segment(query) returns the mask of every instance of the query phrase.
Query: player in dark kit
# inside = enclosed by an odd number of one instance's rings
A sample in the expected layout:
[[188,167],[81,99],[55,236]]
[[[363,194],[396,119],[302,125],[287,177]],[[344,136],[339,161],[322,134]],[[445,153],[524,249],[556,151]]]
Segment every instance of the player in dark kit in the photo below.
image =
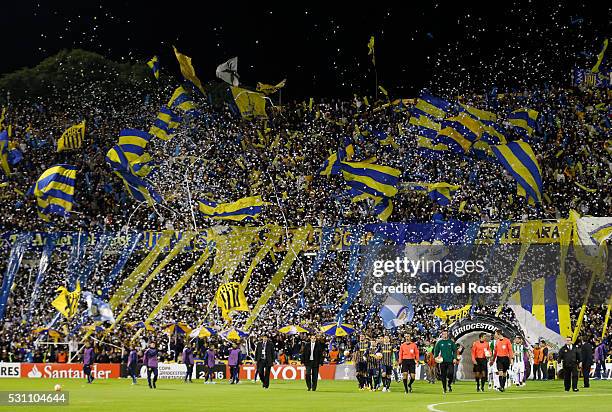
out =
[[369,346],[365,335],[360,335],[359,342],[356,346],[353,355],[353,360],[356,366],[356,375],[358,382],[360,391],[366,387],[368,370],[367,369],[367,354]]
[[386,334],[383,339],[383,342],[380,346],[380,350],[382,354],[381,365],[381,374],[383,386],[382,392],[390,392],[390,386],[393,373],[393,358],[394,353],[393,346],[390,341],[390,337]]
[[158,376],[158,352],[155,346],[155,342],[150,342],[149,348],[144,352],[143,357],[143,363],[147,368],[147,376],[148,384],[150,388],[155,389]]
[[95,380],[92,374],[91,368],[95,361],[95,353],[93,348],[89,342],[85,343],[85,348],[83,356],[83,373],[87,379],[87,383],[90,384]]
[[378,347],[375,340],[371,340],[369,346],[367,354],[368,385],[371,391],[376,391],[380,383],[380,376],[381,362],[382,356],[379,357]]

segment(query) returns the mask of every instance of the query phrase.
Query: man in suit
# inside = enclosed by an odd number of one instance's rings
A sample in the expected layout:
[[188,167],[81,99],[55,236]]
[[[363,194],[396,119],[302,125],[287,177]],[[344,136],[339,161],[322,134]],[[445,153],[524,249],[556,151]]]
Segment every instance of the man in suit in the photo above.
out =
[[565,391],[569,391],[571,385],[573,392],[578,392],[577,384],[578,382],[578,368],[582,365],[580,361],[580,352],[572,342],[572,337],[566,337],[566,344],[559,350],[559,361],[562,362],[562,370],[564,378],[564,383]]
[[274,348],[272,342],[269,341],[267,336],[265,334],[261,336],[261,341],[256,345],[255,359],[257,366],[258,373],[262,383],[262,387],[266,389],[269,387],[269,383],[271,370],[274,360]]
[[584,388],[589,388],[590,386],[589,380],[590,370],[593,363],[593,346],[588,338],[584,338],[580,350],[580,356],[582,365]]
[[322,354],[323,351],[321,343],[317,341],[316,335],[312,334],[308,342],[305,341],[302,352],[302,362],[305,366],[306,370],[306,382],[308,391],[316,391],[318,379],[319,366],[322,364],[323,355]]

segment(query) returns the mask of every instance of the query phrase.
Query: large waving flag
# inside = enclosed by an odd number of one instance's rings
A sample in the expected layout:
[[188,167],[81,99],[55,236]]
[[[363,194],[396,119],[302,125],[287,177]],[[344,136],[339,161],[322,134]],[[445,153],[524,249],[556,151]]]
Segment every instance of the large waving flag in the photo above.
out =
[[57,146],[57,152],[60,152],[64,150],[73,150],[78,149],[82,147],[85,135],[85,120],[80,123],[72,126],[66,130],[64,132],[58,141]]
[[123,129],[120,131],[118,143],[130,164],[137,160],[145,154],[146,146],[151,141],[151,136],[149,133],[135,129]]
[[236,105],[242,117],[247,119],[260,118],[267,118],[266,107],[266,97],[261,93],[254,92],[240,87],[231,87],[231,91]]
[[80,296],[81,292],[80,284],[77,280],[76,286],[74,291],[69,291],[65,286],[58,287],[56,291],[60,294],[50,303],[54,307],[63,315],[68,319],[71,319],[77,313]]
[[441,121],[441,129],[435,139],[435,143],[446,145],[452,151],[456,153],[463,154],[468,151],[473,142],[479,139],[482,133],[482,129],[479,121],[467,115],[459,115]]
[[362,162],[341,162],[343,176],[348,186],[361,192],[380,197],[392,197],[396,195],[398,190],[399,178],[401,171],[391,167]]
[[393,293],[388,296],[384,303],[379,313],[379,315],[383,321],[385,329],[392,329],[403,325],[409,322],[411,322],[414,316],[414,309],[409,299],[404,294]]
[[148,182],[136,174],[121,145],[116,145],[108,151],[106,156],[106,160],[116,175],[122,179],[127,190],[135,200],[151,204],[154,202],[161,202],[162,198]]
[[263,210],[263,206],[270,205],[270,203],[263,201],[260,196],[255,196],[251,197],[246,197],[230,203],[220,203],[204,200],[199,201],[199,210],[207,217],[214,219],[240,221],[251,221],[256,219]]
[[527,143],[522,141],[517,141],[502,145],[497,145],[492,147],[493,152],[498,160],[502,165],[514,178],[517,182],[518,193],[527,197],[529,203],[541,203],[542,193],[542,183],[541,170],[531,146]]
[[37,200],[38,210],[39,215],[44,221],[49,221],[49,215],[55,215],[67,217],[72,209],[74,202],[74,197],[77,167],[66,164],[60,164],[47,169],[39,178],[31,191]]
[[445,118],[449,112],[452,107],[451,103],[441,98],[436,97],[426,93],[424,93],[417,99],[417,103],[413,109],[413,114],[425,115],[431,118],[440,120]]
[[497,116],[495,113],[477,108],[469,105],[459,103],[459,110],[463,112],[468,114],[475,119],[482,121],[497,121]]
[[180,70],[183,76],[186,80],[192,84],[199,90],[204,93],[204,89],[200,80],[197,76],[194,68],[191,62],[191,58],[181,53],[173,45],[174,52],[178,62],[180,66]]
[[419,111],[413,108],[412,107],[409,123],[414,126],[416,134],[419,153],[426,158],[438,158],[442,153],[450,151],[447,145],[439,143],[434,143],[435,139],[442,127],[439,121],[435,120]]
[[[572,330],[566,279],[564,275],[560,275],[538,279],[524,286],[510,297],[509,306],[518,314],[517,319],[521,326],[525,325],[527,334],[536,339],[545,334],[549,339],[556,338],[552,340],[563,345],[564,338],[572,335]],[[537,323],[532,322],[534,317]]]
[[229,313],[232,311],[249,311],[249,309],[245,295],[240,282],[229,282],[219,286],[215,296],[216,303],[222,309],[222,317],[227,320],[230,320]]
[[182,111],[187,114],[196,114],[196,106],[188,92],[181,86],[176,88],[167,105],[168,108],[173,109],[178,109]]
[[343,142],[343,146],[338,149],[338,151],[331,154],[319,170],[319,174],[328,176],[331,175],[340,175],[342,170],[342,166],[341,162],[347,160],[351,160],[355,153],[351,138],[346,137]]
[[167,107],[161,107],[156,119],[153,124],[149,130],[149,134],[157,137],[163,140],[170,140],[175,134],[178,127],[179,127],[182,120],[181,116],[177,115],[173,110]]
[[535,110],[524,108],[513,111],[509,114],[507,118],[507,122],[512,126],[513,130],[525,140],[528,141],[532,138],[534,131],[537,127],[536,122],[538,116],[538,112]]

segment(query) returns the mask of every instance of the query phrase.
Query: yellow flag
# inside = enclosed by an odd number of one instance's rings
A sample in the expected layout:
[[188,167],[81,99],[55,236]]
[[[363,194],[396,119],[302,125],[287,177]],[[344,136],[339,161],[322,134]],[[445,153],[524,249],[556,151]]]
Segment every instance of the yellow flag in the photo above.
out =
[[74,292],[69,292],[66,287],[62,286],[56,290],[61,293],[52,301],[52,306],[54,307],[63,315],[68,319],[71,319],[76,313],[78,309],[78,305],[80,297],[81,289],[78,280]]
[[72,126],[66,130],[64,132],[58,141],[57,146],[57,152],[60,152],[64,150],[72,150],[81,148],[83,144],[85,133],[85,120],[80,123]]
[[598,55],[598,58],[595,65],[594,65],[592,69],[592,73],[597,73],[599,72],[599,68],[603,60],[606,50],[608,46],[608,39],[604,39],[603,47],[601,51]]
[[229,282],[221,285],[217,290],[215,299],[222,312],[222,317],[226,320],[231,320],[229,313],[232,311],[249,311],[249,309],[243,289],[239,282]]
[[370,55],[372,60],[372,64],[375,65],[375,52],[374,48],[375,44],[375,39],[372,35],[368,43],[368,55]]
[[271,85],[259,82],[257,84],[256,90],[265,94],[266,95],[274,94],[275,93],[280,89],[284,87],[286,83],[286,79],[283,80],[275,85]]
[[266,103],[266,99],[263,94],[232,86],[231,90],[236,104],[241,113],[242,117],[247,119],[258,118],[267,118],[267,114],[265,110]]
[[197,76],[194,68],[191,62],[191,58],[181,53],[173,46],[174,51],[177,59],[179,63],[181,72],[184,78],[195,85],[202,93],[204,93],[204,89],[200,80]]

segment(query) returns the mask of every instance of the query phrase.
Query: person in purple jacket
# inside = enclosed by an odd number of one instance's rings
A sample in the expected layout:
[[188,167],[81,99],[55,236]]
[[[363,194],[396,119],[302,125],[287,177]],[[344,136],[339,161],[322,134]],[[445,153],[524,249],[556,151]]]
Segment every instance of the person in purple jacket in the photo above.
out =
[[602,370],[605,371],[605,344],[598,339],[596,342],[596,347],[594,351],[594,357],[595,367],[594,380],[600,380],[601,376]]
[[[155,342],[150,342],[149,348],[144,352],[143,359],[143,363],[147,368],[147,377],[148,383],[150,388],[156,388],[156,383],[158,376],[158,352],[155,346]],[[153,380],[151,380],[151,375],[153,375]]]
[[228,359],[228,363],[230,370],[230,384],[238,384],[239,380],[239,367],[241,359],[241,352],[235,343],[229,353]]
[[129,375],[132,379],[132,385],[135,385],[137,382],[137,374],[138,354],[136,348],[132,348],[128,356],[127,367]]
[[95,360],[95,353],[93,348],[90,342],[85,342],[85,349],[83,355],[83,373],[87,379],[87,383],[90,384],[93,382],[94,378],[92,374],[91,368]]
[[205,360],[207,368],[206,372],[206,376],[205,383],[208,384],[216,384],[213,380],[214,372],[214,368],[216,364],[216,356],[212,344],[207,351],[205,355]]
[[182,361],[186,366],[186,372],[184,380],[186,383],[188,380],[192,384],[192,377],[194,365],[194,357],[193,352],[191,348],[190,343],[186,343],[182,353]]

